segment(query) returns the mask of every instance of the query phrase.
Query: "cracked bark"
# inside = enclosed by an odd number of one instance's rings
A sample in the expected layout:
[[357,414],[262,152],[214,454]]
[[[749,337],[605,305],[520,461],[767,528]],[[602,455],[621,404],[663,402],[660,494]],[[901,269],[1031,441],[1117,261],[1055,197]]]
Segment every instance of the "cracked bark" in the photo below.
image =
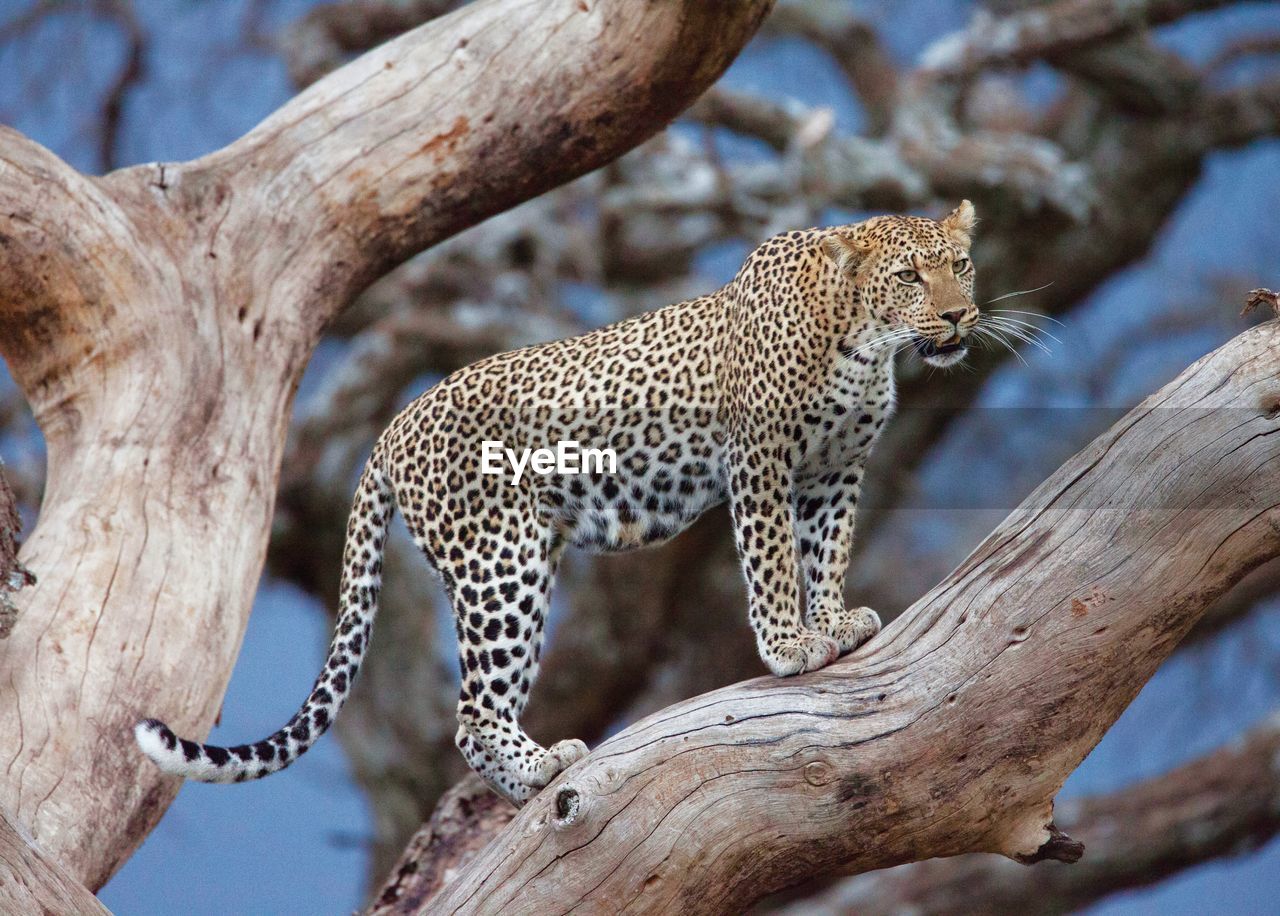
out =
[[[1214,599],[1258,565],[1280,554],[1280,479],[1268,472],[1280,455],[1280,323],[1271,322],[1240,335],[1151,396],[1051,476],[948,577],[859,652],[822,671],[791,680],[759,679],[719,690],[663,710],[608,740],[534,799],[437,894],[398,912],[495,913],[515,904],[536,912],[565,912],[576,906],[639,912],[738,913],[768,894],[821,874],[862,872],[931,857],[990,851],[1015,860],[1073,859],[1079,848],[1053,826],[1053,799],[1062,784]],[[411,865],[404,860],[394,873],[402,894]]]
[[1089,853],[1074,869],[1027,870],[993,857],[969,856],[925,862],[905,868],[851,878],[782,912],[790,916],[825,916],[842,913],[876,916],[914,912],[942,916],[960,916],[973,911],[972,901],[982,901],[983,911],[1050,916],[1079,910],[1117,891],[1150,885],[1191,866],[1256,850],[1280,833],[1280,716],[1274,715],[1235,743],[1157,777],[1112,793],[1074,801],[1059,808],[1068,830],[1083,841]]
[[94,895],[76,878],[68,873],[57,860],[50,856],[0,809],[0,899],[4,904],[6,913],[76,914],[82,916],[108,913]]
[[17,609],[11,594],[35,582],[34,576],[18,561],[18,535],[21,525],[14,494],[4,474],[4,464],[0,460],[0,640],[8,636],[17,618]]

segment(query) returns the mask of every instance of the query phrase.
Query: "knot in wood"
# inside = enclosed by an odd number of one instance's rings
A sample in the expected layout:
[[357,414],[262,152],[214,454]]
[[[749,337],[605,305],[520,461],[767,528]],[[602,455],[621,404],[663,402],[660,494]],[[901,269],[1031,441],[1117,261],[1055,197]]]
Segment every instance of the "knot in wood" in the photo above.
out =
[[834,768],[829,764],[822,761],[815,761],[806,765],[803,770],[804,780],[815,787],[824,785],[830,782],[834,775]]
[[554,801],[554,817],[551,825],[556,829],[565,829],[573,825],[577,820],[582,807],[582,801],[579,791],[572,786],[566,785],[557,791]]

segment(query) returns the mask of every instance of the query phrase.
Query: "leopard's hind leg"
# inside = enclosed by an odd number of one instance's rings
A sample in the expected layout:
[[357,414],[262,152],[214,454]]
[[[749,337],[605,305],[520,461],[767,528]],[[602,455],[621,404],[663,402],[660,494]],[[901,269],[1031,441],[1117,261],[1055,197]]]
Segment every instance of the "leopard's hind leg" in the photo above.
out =
[[538,671],[552,583],[559,551],[554,533],[529,519],[536,517],[532,511],[526,516],[507,515],[510,525],[483,527],[477,534],[474,550],[482,562],[474,567],[468,563],[468,576],[453,583],[450,595],[456,619],[462,680],[458,711],[460,726],[456,743],[474,770],[501,794],[519,806],[530,799],[558,773],[587,754],[585,743],[575,740],[561,741],[545,749],[526,734],[519,722]]

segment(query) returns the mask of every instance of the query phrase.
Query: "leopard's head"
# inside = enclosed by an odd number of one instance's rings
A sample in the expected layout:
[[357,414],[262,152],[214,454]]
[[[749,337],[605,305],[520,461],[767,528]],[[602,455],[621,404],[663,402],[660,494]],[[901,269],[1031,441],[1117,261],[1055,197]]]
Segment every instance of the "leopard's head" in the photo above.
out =
[[974,269],[969,254],[976,211],[966,199],[943,220],[906,216],[880,216],[852,226],[837,228],[821,240],[822,250],[835,264],[840,274],[853,284],[862,307],[883,332],[876,337],[877,345],[896,348],[908,343],[929,364],[946,367],[960,362],[967,353],[971,332],[979,320],[979,311],[973,301]]

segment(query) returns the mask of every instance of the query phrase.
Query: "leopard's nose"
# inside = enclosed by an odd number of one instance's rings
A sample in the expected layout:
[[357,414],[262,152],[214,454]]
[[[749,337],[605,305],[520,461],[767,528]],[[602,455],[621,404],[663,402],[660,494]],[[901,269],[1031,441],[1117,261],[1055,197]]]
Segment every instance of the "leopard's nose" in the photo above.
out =
[[942,319],[954,325],[958,329],[966,314],[966,309],[958,309],[945,312],[940,315]]

